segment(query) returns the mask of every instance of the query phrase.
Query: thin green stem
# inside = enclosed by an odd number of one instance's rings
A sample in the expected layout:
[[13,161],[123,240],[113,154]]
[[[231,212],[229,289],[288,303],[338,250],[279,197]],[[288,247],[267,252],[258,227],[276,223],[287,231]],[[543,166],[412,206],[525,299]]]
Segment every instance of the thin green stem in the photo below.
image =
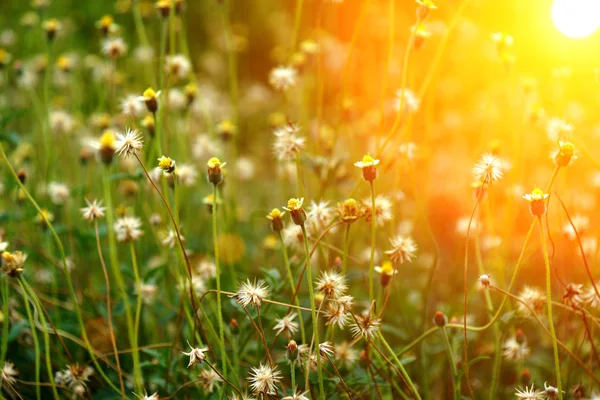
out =
[[342,276],[345,276],[347,272],[348,256],[349,239],[350,233],[350,229],[351,223],[347,223],[345,232],[343,249],[342,270]]
[[[136,304],[134,324],[134,331],[133,335],[134,341],[132,344],[134,354],[138,353],[139,345],[139,331],[141,315],[142,301],[142,286],[135,249],[134,242],[130,240],[130,252],[136,288]],[[138,356],[136,361],[134,357],[134,387],[137,392],[141,392],[143,388],[143,385],[141,369],[139,358]]]
[[13,177],[20,188],[37,211],[52,234],[60,253],[67,284],[78,322],[86,347],[97,371],[108,385],[120,395],[120,389],[111,382],[99,364],[88,338],[78,300],[74,288],[70,274],[63,245],[53,226],[29,192],[20,180],[16,172],[10,163],[5,153],[2,145],[0,145],[0,153]]
[[552,304],[551,276],[551,272],[549,259],[546,245],[546,241],[543,229],[542,219],[539,215],[537,219],[538,220],[540,231],[540,236],[542,244],[542,248],[546,272],[546,290],[548,314],[548,321],[551,334],[553,347],[555,372],[556,376],[558,393],[559,400],[562,400],[563,396],[558,348],[556,336],[553,319]]
[[1,342],[0,361],[5,361],[6,359],[8,348],[9,322],[9,288],[8,279],[3,276],[0,288],[1,288],[2,302],[2,315],[3,319],[2,324],[2,337],[0,338]]
[[[292,293],[292,295],[295,291],[295,285],[292,271],[288,255],[287,248],[283,239],[281,232],[278,232],[278,234],[282,248],[283,257]],[[299,309],[298,313],[301,336],[302,343],[306,343],[306,335],[302,313]],[[300,303],[297,295],[294,300],[297,307],[300,307]]]
[[450,341],[449,336],[445,328],[443,326],[441,329],[443,333],[444,340],[447,352],[452,374],[452,379],[454,394],[454,400],[460,400],[460,383],[458,379],[458,375],[455,358]]
[[395,361],[402,376],[409,388],[413,393],[415,397],[419,400],[421,400],[421,397],[414,384],[412,380],[406,371],[404,367],[396,355],[391,347],[385,339],[382,333],[379,331],[379,337],[384,346],[391,355],[394,360]]
[[296,378],[295,365],[295,361],[292,361],[291,364],[291,381],[292,391],[295,391],[296,389]]
[[[39,340],[29,302],[28,293],[20,279],[19,278],[19,282],[21,286],[24,303],[29,323],[34,346],[35,358],[34,370],[35,372],[35,378],[36,382],[41,382],[40,375],[40,365],[41,357],[40,353]],[[36,385],[36,399],[41,400],[41,387]],[[51,368],[49,373],[51,376]],[[6,316],[7,320],[9,318]]]
[[303,5],[303,0],[296,0],[295,14],[294,21],[294,29],[292,38],[291,47],[290,51],[293,52],[295,50],[299,34],[299,29],[300,29]]
[[219,334],[219,343],[222,361],[222,368],[223,374],[227,379],[227,365],[226,361],[227,359],[225,347],[224,332],[221,296],[221,273],[219,261],[218,231],[217,228],[217,206],[216,201],[218,192],[217,188],[218,184],[213,184],[213,199],[215,199],[212,209],[213,240],[215,258],[216,274],[217,298],[217,314]]
[[[325,397],[321,359],[319,344],[320,344],[319,337],[318,322],[315,303],[315,298],[312,277],[308,239],[305,226],[302,223],[301,227],[303,234],[306,259],[306,268],[309,292],[310,297],[313,332],[314,346],[317,359],[317,366],[319,389],[319,399],[324,400]],[[310,359],[307,362],[307,372],[309,367]]]
[[374,298],[374,264],[375,254],[376,232],[376,205],[374,185],[373,181],[370,181],[371,195],[372,204],[371,205],[371,250],[370,254],[369,275],[369,295],[370,303],[372,303]]

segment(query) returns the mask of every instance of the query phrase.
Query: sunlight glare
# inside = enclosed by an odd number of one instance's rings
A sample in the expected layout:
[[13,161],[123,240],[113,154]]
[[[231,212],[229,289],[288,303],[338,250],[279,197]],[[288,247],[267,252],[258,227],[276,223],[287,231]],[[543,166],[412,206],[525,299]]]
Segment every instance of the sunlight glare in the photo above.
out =
[[594,33],[600,25],[600,0],[555,0],[552,9],[552,19],[557,29],[567,37],[578,39],[587,37]]

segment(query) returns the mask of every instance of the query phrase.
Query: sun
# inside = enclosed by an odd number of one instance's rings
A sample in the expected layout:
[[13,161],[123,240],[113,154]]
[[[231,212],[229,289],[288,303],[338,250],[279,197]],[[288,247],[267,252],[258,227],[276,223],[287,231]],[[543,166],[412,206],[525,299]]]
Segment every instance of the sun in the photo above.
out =
[[600,0],[555,0],[552,9],[552,19],[557,29],[567,37],[578,39],[587,37],[594,33],[600,26]]

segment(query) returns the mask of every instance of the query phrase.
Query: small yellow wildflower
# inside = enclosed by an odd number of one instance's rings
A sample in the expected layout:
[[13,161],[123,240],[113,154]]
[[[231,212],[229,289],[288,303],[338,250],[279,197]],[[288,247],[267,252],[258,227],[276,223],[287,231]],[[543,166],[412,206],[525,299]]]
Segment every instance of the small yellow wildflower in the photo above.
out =
[[162,171],[167,173],[171,173],[175,170],[176,166],[176,165],[175,161],[170,158],[163,155],[159,158],[158,159],[158,166]]

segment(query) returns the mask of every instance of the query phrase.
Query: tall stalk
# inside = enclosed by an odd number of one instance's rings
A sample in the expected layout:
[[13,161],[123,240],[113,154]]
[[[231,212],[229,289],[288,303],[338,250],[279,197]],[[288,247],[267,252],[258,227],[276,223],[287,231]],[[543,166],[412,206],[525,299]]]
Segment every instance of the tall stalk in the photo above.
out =
[[[290,287],[292,291],[292,295],[295,291],[295,287],[294,280],[286,246],[281,233],[282,232],[278,232],[278,234],[282,248],[282,253],[290,284]],[[306,343],[306,337],[304,324],[303,319],[302,313],[299,309],[298,313],[301,336],[302,343]],[[297,307],[301,306],[297,295],[294,300]]]
[[456,400],[460,400],[460,382],[458,378],[458,373],[454,353],[450,342],[448,333],[445,327],[442,327],[441,329],[443,333],[444,339],[452,374],[452,379],[454,398]]
[[[134,242],[130,240],[130,253],[134,275],[136,288],[136,304],[133,336],[134,340],[132,344],[134,354],[138,353],[139,345],[139,330],[141,315],[142,299],[141,286],[141,280],[138,267],[135,249]],[[139,363],[139,356],[136,361],[134,358],[134,386],[136,391],[141,392],[143,384],[142,379],[140,361]]]
[[[36,382],[41,382],[40,375],[40,363],[41,359],[40,352],[39,340],[29,302],[29,300],[26,289],[20,280],[19,280],[22,290],[23,299],[30,327],[32,339],[33,340],[35,356],[34,373]],[[36,399],[41,400],[41,386],[37,385],[36,388]],[[49,374],[51,374],[51,370],[49,370]]]
[[[321,358],[319,344],[320,344],[319,337],[318,322],[315,303],[315,299],[310,261],[310,254],[307,235],[305,226],[303,223],[301,227],[303,235],[306,259],[306,268],[309,291],[311,307],[311,311],[313,330],[313,337],[315,344],[314,348],[316,349],[318,379],[319,389],[319,399],[324,400],[325,396],[323,378],[323,374],[321,362]],[[310,360],[310,356],[307,365],[307,375],[308,375]]]
[[554,357],[554,364],[557,383],[558,394],[559,400],[562,400],[563,396],[562,387],[560,365],[558,353],[558,348],[556,336],[553,319],[552,306],[551,274],[550,264],[546,244],[541,217],[538,216],[538,221],[540,230],[540,234],[545,265],[546,275],[546,285],[547,307],[549,328],[551,333]]
[[219,261],[218,231],[217,228],[217,196],[218,192],[217,188],[218,184],[213,184],[213,201],[212,212],[213,234],[213,241],[215,258],[216,274],[217,298],[217,314],[219,333],[219,345],[220,349],[223,375],[227,378],[227,359],[225,347],[224,332],[221,295],[221,281],[220,277],[221,273]]
[[374,263],[375,253],[376,231],[376,213],[375,194],[374,185],[373,181],[370,181],[372,206],[371,204],[371,248],[370,256],[369,273],[369,295],[370,303],[372,303],[374,298]]

